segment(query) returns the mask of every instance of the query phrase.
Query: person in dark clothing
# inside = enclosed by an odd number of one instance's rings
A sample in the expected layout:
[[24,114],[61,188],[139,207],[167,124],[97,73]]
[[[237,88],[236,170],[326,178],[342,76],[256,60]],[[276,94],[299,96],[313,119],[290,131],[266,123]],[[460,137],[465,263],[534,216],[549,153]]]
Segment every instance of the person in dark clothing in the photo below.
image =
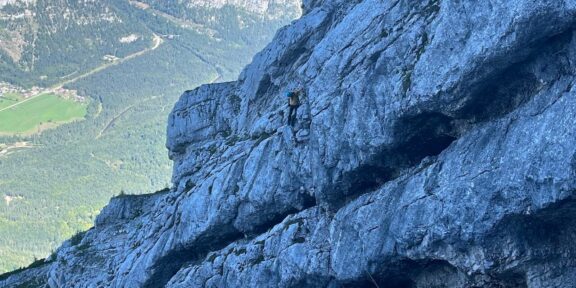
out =
[[288,116],[288,125],[292,126],[293,127],[294,126],[296,122],[297,110],[300,105],[300,99],[299,99],[301,91],[299,88],[298,90],[294,90],[287,92],[288,100],[289,111]]

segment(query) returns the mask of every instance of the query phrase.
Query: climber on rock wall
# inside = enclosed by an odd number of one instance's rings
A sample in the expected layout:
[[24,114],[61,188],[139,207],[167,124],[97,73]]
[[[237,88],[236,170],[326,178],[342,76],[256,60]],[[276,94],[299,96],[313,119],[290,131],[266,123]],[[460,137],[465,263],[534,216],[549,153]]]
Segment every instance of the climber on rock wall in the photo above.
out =
[[288,100],[289,111],[288,116],[288,125],[292,126],[293,127],[295,125],[296,121],[297,110],[300,105],[300,101],[299,97],[303,89],[299,88],[298,89],[288,90],[286,93]]

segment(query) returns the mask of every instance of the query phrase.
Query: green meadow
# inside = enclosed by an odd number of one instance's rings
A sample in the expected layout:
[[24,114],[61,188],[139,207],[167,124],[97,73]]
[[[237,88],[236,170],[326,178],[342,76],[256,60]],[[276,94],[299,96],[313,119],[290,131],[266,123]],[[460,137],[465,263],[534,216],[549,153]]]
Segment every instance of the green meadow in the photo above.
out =
[[[43,94],[27,101],[22,99],[19,95],[5,95],[0,104],[0,134],[30,134],[43,129],[55,127],[59,124],[71,122],[75,120],[83,118],[87,112],[87,104],[74,101],[62,98],[54,94]],[[6,109],[6,108],[19,102],[22,104]],[[10,99],[19,100],[15,102]]]
[[1,95],[0,98],[0,110],[17,103],[18,102],[23,99],[21,95],[13,93],[6,93],[8,94]]

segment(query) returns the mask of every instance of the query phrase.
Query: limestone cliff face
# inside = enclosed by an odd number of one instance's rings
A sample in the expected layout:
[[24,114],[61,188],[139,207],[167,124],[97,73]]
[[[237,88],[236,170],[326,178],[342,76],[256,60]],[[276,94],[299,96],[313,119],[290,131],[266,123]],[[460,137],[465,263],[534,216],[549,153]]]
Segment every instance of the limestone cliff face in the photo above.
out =
[[[168,119],[167,146],[174,161],[173,188],[153,195],[115,198],[98,218],[93,229],[63,245],[51,262],[0,282],[7,286],[33,280],[50,287],[474,287],[572,287],[576,280],[576,67],[576,1],[443,1],[320,0],[303,2],[304,16],[279,32],[272,43],[257,56],[236,82],[208,85],[184,93]],[[288,127],[284,88],[301,85],[306,91],[295,128]]]

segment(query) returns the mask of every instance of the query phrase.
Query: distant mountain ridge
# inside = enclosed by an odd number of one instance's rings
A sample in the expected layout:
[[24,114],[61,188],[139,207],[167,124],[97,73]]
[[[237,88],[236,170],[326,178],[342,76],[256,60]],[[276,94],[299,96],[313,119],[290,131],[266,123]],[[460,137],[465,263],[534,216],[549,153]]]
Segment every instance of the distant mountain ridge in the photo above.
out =
[[[259,1],[243,0],[184,0],[179,2],[187,8],[203,7],[206,8],[214,8],[218,9],[227,5],[241,8],[251,12],[274,17],[278,17],[279,12],[291,13],[290,9],[286,8],[294,8],[294,1],[288,0],[263,0]],[[142,2],[159,4],[166,1],[156,0],[143,0]]]
[[178,1],[167,1],[145,0],[140,2],[123,0],[111,1],[35,0],[3,0],[0,4],[0,80],[26,86],[37,84],[42,85],[51,85],[70,78],[105,62],[107,55],[122,57],[146,48],[152,44],[153,35],[146,25],[132,15],[130,4],[139,3],[169,14],[179,20],[192,20],[217,31],[221,21],[211,21],[220,18],[220,10],[228,7],[241,9],[256,16],[265,16],[269,19],[295,17],[300,11],[297,1],[289,0],[244,1],[238,0],[214,1],[200,0]]
[[17,4],[21,3],[24,4],[29,3],[33,3],[37,0],[0,0],[0,8],[8,4]]
[[[119,56],[128,55],[149,46],[152,40],[152,35],[146,27],[109,2],[105,1],[48,0],[27,2],[11,1],[4,4],[0,11],[0,73],[2,80],[25,86],[54,84],[101,64],[104,56],[109,54]],[[121,39],[133,34],[140,35],[136,42],[123,43]]]

